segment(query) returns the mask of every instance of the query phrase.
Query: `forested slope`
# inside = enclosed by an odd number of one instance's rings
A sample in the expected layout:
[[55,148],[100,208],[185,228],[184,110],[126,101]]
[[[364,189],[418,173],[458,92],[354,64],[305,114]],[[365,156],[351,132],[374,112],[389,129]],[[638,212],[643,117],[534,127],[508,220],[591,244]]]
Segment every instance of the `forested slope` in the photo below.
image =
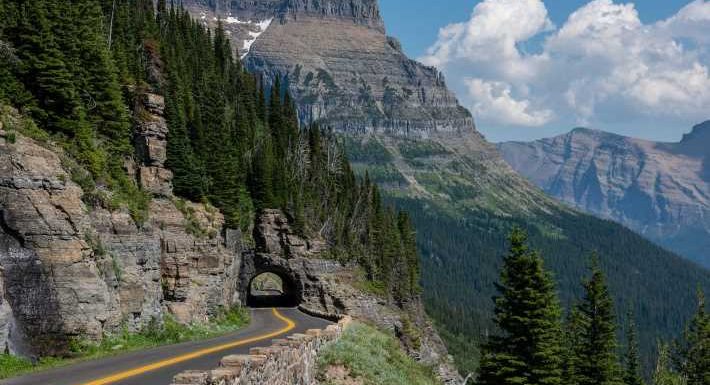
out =
[[[212,205],[224,215],[224,229],[241,229],[246,246],[253,242],[254,219],[265,209],[282,209],[298,234],[325,242],[328,258],[358,265],[368,286],[390,304],[400,305],[419,300],[419,264],[412,225],[408,215],[384,206],[377,187],[366,178],[356,177],[343,150],[331,133],[316,126],[299,127],[295,106],[279,80],[269,84],[243,68],[223,30],[210,31],[181,8],[168,6],[165,1],[138,0],[99,1],[38,0],[0,1],[0,101],[4,129],[12,147],[19,136],[28,137],[61,155],[71,179],[83,193],[80,206],[90,213],[100,211],[110,217],[128,211],[133,222],[114,232],[161,231],[170,224],[149,221],[157,199],[161,208],[176,211],[174,220],[197,240],[187,241],[204,246],[227,237],[201,225],[191,201],[202,203],[207,216],[216,218]],[[71,229],[79,239],[79,257],[98,283],[122,290],[128,278],[121,269],[127,264],[84,231],[93,230],[84,222]],[[172,175],[164,177],[174,192],[151,192],[145,190],[136,164],[149,164],[160,149],[151,138],[137,137],[137,126],[167,133],[166,164]],[[161,301],[183,300],[193,282],[187,282],[188,289],[173,288],[168,265],[159,249],[152,284],[156,288],[157,312],[162,312]],[[113,259],[106,275],[92,266],[100,258]],[[143,287],[138,286],[138,309],[128,316],[141,315]],[[165,120],[153,111],[165,97]],[[132,245],[128,257],[140,254],[140,244]],[[43,323],[53,330],[61,329],[50,320]],[[86,331],[78,327],[70,332],[80,336]],[[70,183],[63,174],[57,184]],[[200,254],[189,263],[199,264]],[[39,278],[52,272],[39,271]],[[6,201],[0,203],[4,215]]]

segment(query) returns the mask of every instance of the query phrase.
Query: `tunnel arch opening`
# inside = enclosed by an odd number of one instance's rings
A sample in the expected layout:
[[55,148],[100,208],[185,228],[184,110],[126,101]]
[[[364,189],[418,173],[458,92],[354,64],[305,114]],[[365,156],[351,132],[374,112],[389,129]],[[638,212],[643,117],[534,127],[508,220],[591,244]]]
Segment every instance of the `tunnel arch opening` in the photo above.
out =
[[270,308],[274,307],[289,308],[297,307],[301,301],[301,295],[300,288],[292,277],[284,271],[277,269],[264,269],[253,275],[249,282],[247,289],[247,306],[254,308]]

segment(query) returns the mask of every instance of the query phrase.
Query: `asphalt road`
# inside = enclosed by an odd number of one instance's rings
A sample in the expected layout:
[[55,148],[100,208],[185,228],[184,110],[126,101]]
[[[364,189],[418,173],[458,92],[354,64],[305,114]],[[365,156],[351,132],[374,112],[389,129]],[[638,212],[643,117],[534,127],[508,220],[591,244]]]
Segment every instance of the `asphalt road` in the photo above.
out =
[[0,381],[4,385],[170,385],[174,375],[186,370],[208,370],[216,368],[221,358],[231,354],[247,354],[250,348],[270,345],[272,339],[296,333],[302,333],[309,329],[325,327],[330,322],[309,316],[295,309],[252,309],[252,324],[238,332],[209,340],[161,347],[148,350],[128,353],[97,360],[84,362],[22,377]]

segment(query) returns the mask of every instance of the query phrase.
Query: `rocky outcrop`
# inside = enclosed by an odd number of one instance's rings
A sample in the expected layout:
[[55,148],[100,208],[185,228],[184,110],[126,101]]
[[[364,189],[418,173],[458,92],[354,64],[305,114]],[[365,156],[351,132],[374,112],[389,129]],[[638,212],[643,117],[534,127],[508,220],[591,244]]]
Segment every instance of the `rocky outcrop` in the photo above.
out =
[[84,192],[72,179],[61,151],[50,143],[40,143],[16,133],[13,141],[4,141],[0,146],[0,266],[4,271],[4,299],[0,303],[0,330],[7,330],[8,303],[16,333],[10,340],[16,346],[26,346],[26,355],[62,353],[72,338],[98,338],[125,325],[134,330],[170,313],[181,322],[200,321],[239,300],[236,293],[240,258],[236,250],[228,248],[222,231],[223,219],[216,209],[203,205],[179,202],[171,193],[170,172],[164,168],[166,125],[163,117],[163,97],[148,94],[141,97],[135,143],[140,156],[138,162],[127,162],[130,174],[137,175],[142,186],[153,195],[146,223],[136,223],[126,209],[111,211],[101,207],[89,207],[83,202]]
[[249,355],[233,355],[224,357],[221,361],[218,369],[210,371],[189,371],[178,374],[173,381],[173,385],[258,385],[262,384],[277,385],[315,385],[319,383],[316,378],[318,367],[317,361],[319,353],[330,344],[339,340],[345,330],[353,320],[349,317],[345,317],[336,324],[330,325],[324,329],[315,329],[309,330],[304,334],[296,334],[284,339],[274,340],[270,347],[252,349]]
[[[242,261],[239,295],[246,299],[252,278],[265,272],[276,274],[283,280],[285,290],[296,296],[301,311],[328,319],[335,320],[348,316],[374,324],[399,336],[408,352],[422,362],[439,369],[440,376],[445,383],[459,384],[460,378],[452,363],[445,346],[426,316],[420,300],[415,298],[401,308],[392,304],[387,298],[382,298],[361,290],[363,279],[356,265],[344,265],[336,261],[324,259],[326,249],[320,241],[317,248],[294,248],[293,245],[312,245],[314,241],[306,241],[294,234],[285,215],[277,210],[267,210],[256,224],[255,236],[257,247],[253,254],[247,252]],[[420,331],[418,336],[409,335],[408,325]]]
[[265,253],[284,257],[288,259],[296,257],[306,258],[316,256],[325,251],[327,246],[324,240],[315,238],[307,239],[295,233],[289,225],[287,217],[279,210],[271,210],[267,209],[261,214],[255,228],[254,237],[257,249]]
[[503,143],[499,147],[507,161],[518,171],[549,193],[579,208],[607,219],[615,220],[678,253],[710,267],[710,149],[710,121],[697,126],[678,143],[659,143],[626,137],[595,130],[577,129],[565,135],[528,143],[515,142]]
[[254,71],[265,73],[271,78],[278,76],[287,77],[290,89],[297,102],[300,120],[305,124],[316,121],[342,132],[359,133],[380,132],[397,135],[427,137],[433,132],[473,132],[473,122],[469,113],[459,105],[455,97],[446,87],[443,76],[434,68],[424,66],[406,57],[397,41],[387,37],[382,30],[340,19],[326,20],[306,15],[296,19],[273,24],[256,40],[245,60],[246,66]]
[[[377,0],[340,1],[336,0],[302,0],[218,1],[214,6],[207,6],[203,0],[189,0],[184,3],[195,16],[214,26],[215,20],[221,18],[237,49],[245,47],[244,41],[250,41],[244,63],[251,70],[268,74],[267,81],[277,76],[287,77],[290,89],[297,102],[300,120],[306,124],[316,121],[342,131],[358,133],[375,132],[414,136],[428,136],[432,131],[470,133],[474,131],[472,118],[446,87],[443,76],[434,68],[424,66],[406,57],[396,39],[386,36]],[[263,20],[274,20],[264,29],[257,25]]]

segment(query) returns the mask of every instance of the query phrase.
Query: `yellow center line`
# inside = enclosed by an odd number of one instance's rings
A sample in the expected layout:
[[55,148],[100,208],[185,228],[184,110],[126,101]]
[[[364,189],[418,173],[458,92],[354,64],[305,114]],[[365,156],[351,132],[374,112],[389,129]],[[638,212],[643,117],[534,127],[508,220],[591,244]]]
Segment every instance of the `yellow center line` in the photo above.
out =
[[132,369],[110,375],[110,376],[94,380],[90,382],[79,385],[107,385],[139,375],[187,361],[207,355],[245,345],[250,343],[257,342],[276,337],[286,333],[294,329],[296,325],[294,321],[284,316],[274,308],[272,311],[275,317],[286,323],[285,327],[274,332],[213,347],[174,357]]

